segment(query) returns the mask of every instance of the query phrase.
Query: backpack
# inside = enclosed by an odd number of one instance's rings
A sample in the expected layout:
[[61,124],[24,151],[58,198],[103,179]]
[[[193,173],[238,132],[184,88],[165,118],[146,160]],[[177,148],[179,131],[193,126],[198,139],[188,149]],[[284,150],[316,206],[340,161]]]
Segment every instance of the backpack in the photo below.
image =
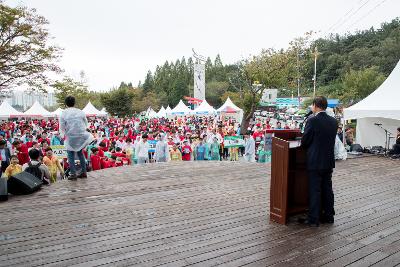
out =
[[25,170],[25,172],[27,172],[31,174],[41,180],[42,180],[43,176],[42,170],[39,168],[41,164],[41,163],[34,165],[30,162],[29,161],[28,166]]

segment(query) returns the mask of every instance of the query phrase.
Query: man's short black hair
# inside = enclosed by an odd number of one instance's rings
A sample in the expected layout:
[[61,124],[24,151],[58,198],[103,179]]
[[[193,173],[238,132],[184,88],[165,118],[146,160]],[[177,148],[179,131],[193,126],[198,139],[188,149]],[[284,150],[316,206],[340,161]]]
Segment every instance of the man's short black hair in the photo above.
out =
[[29,152],[29,156],[31,160],[38,160],[40,156],[40,154],[39,150],[35,149],[31,149]]
[[73,96],[67,96],[65,99],[65,105],[68,107],[74,107],[75,105],[75,97]]
[[314,98],[312,104],[313,105],[316,107],[317,107],[323,110],[326,110],[328,106],[328,103],[326,97],[322,96],[318,96]]
[[5,146],[7,143],[5,140],[0,140],[0,146]]
[[148,135],[147,134],[143,134],[142,137],[142,139],[147,139],[148,137]]
[[20,144],[21,142],[19,140],[15,140],[12,144],[14,146],[16,146]]

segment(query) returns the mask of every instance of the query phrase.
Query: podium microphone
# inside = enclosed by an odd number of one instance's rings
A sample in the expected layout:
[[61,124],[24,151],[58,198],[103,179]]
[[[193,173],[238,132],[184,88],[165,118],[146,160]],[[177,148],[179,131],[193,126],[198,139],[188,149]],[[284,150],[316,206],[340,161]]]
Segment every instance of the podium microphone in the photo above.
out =
[[309,111],[305,116],[306,119],[311,115],[314,113],[311,111]]
[[383,125],[380,123],[374,123],[374,125],[379,126]]

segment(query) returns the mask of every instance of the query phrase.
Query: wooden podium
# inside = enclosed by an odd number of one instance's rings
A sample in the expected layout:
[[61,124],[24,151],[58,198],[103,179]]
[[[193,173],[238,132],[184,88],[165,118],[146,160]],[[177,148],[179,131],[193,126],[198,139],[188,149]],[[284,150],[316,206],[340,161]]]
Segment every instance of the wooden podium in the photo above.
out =
[[272,155],[271,174],[270,197],[270,220],[282,224],[286,224],[288,220],[289,216],[307,212],[308,207],[308,180],[306,166],[306,155],[305,150],[300,146],[300,141],[294,141],[293,134],[289,140],[277,137],[276,133],[272,140]]

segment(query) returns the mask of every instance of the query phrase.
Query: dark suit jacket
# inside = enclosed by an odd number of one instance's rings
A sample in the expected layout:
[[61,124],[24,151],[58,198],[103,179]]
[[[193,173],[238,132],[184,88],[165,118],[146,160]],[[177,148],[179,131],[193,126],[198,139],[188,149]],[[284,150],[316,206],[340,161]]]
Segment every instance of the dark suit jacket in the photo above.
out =
[[301,143],[303,147],[307,149],[307,166],[308,170],[332,170],[335,166],[334,148],[338,125],[336,119],[326,114],[326,112],[321,112],[314,116],[309,118],[306,124],[304,132]]

